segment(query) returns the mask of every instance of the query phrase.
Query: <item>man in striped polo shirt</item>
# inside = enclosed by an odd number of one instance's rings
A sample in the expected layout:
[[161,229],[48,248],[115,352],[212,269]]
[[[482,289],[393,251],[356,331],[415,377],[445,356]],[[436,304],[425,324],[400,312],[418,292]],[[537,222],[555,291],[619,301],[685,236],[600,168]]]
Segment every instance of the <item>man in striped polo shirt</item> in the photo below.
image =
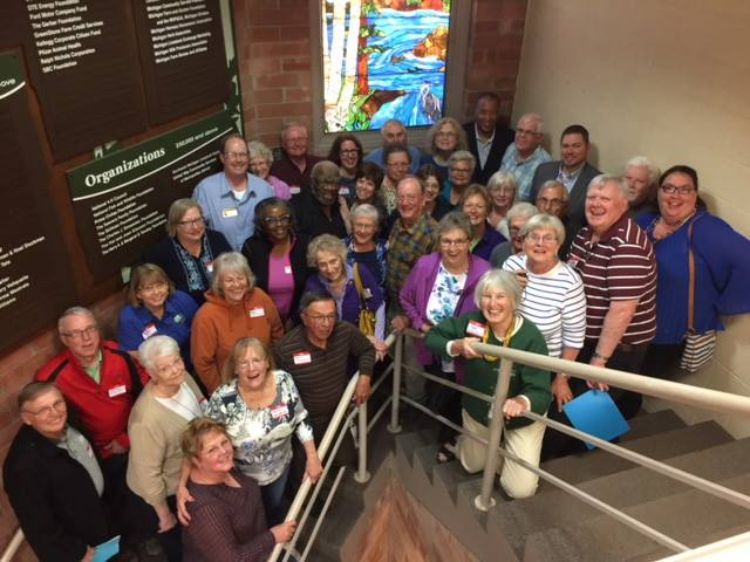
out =
[[[628,215],[627,187],[620,176],[601,174],[593,179],[588,186],[585,207],[585,213],[588,225],[580,230],[573,242],[568,262],[581,275],[587,300],[586,314],[587,326],[584,346],[578,357],[578,361],[634,373],[640,372],[647,347],[655,335],[656,323],[655,293],[656,289],[656,263],[653,248],[645,233]],[[642,401],[640,394],[593,383],[591,387],[608,390],[625,417],[630,418],[638,412]],[[543,457],[547,458],[571,452],[572,440],[557,432],[547,432]],[[579,379],[571,379],[571,389],[576,396],[586,391],[586,382]],[[554,408],[550,410],[550,418],[556,419]],[[561,413],[561,421],[567,422],[567,418]]]

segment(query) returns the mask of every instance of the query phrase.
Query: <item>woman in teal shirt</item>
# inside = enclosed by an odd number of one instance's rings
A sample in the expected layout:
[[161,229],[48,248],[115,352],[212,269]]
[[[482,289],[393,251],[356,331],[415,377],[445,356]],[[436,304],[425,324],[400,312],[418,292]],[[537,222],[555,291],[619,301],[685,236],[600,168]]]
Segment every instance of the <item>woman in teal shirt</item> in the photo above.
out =
[[[480,342],[547,355],[547,348],[543,336],[534,324],[517,314],[517,306],[521,298],[521,289],[513,274],[495,269],[484,274],[477,284],[474,296],[479,311],[443,321],[426,335],[426,346],[446,357],[464,357],[457,362],[457,368],[464,371],[464,384],[471,389],[494,396],[500,359],[478,354],[472,347],[472,343]],[[551,401],[551,375],[549,371],[514,363],[508,396],[503,406],[503,413],[506,419],[505,450],[538,467],[545,425],[522,417],[523,412],[531,411],[544,416]],[[513,461],[505,460],[500,477],[500,483],[504,491],[513,498],[529,497],[535,493],[538,482],[537,476]],[[487,439],[489,434],[490,403],[464,394],[462,416],[464,429]],[[466,472],[475,473],[483,469],[486,460],[487,446],[463,436],[458,443],[458,457]]]

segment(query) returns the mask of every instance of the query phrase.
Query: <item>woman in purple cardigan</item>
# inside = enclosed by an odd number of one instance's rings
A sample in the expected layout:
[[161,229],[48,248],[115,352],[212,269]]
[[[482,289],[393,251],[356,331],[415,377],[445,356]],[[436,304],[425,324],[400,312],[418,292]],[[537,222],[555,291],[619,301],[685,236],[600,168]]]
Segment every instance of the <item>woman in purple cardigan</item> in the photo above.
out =
[[[347,248],[344,241],[329,234],[323,234],[316,237],[310,242],[307,252],[308,265],[319,273],[308,277],[305,287],[305,292],[330,294],[336,302],[339,318],[361,328],[360,315],[366,309],[375,315],[374,333],[365,333],[373,344],[380,358],[384,357],[388,347],[384,344],[385,334],[385,306],[382,288],[368,267],[356,263],[352,266],[347,264]],[[358,279],[363,287],[358,288]]]
[[[400,303],[413,329],[426,333],[444,319],[465,314],[476,310],[473,295],[478,280],[491,266],[487,261],[471,253],[472,227],[467,217],[461,212],[451,212],[441,219],[436,232],[438,251],[422,257],[417,261],[400,293]],[[438,384],[427,382],[428,407],[457,424],[461,425],[461,398],[460,393]],[[461,359],[454,361],[445,361],[432,354],[421,342],[417,342],[418,359],[428,372],[459,384],[463,382]],[[455,431],[443,425],[439,437],[441,445],[437,455],[437,463],[449,462],[455,458]]]

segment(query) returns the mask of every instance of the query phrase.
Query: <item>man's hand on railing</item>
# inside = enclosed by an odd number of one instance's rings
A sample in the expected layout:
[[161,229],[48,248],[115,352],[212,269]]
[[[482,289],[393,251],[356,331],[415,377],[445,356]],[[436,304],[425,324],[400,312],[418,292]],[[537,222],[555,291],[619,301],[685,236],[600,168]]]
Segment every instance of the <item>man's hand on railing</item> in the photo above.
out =
[[287,521],[282,524],[275,526],[270,529],[275,539],[276,543],[283,543],[288,542],[292,538],[297,527],[297,521]]
[[558,412],[562,412],[562,407],[573,399],[573,395],[569,384],[568,377],[562,373],[558,373],[554,380],[553,380],[551,389],[555,397],[558,410]]
[[358,406],[366,402],[369,398],[371,394],[371,387],[370,376],[364,375],[360,375],[355,391],[354,397],[356,405]]
[[410,322],[407,316],[403,315],[404,314],[400,314],[395,316],[391,321],[391,328],[395,331],[400,333],[401,332],[410,326]]
[[480,338],[472,337],[468,337],[458,340],[454,340],[451,347],[451,353],[455,356],[460,355],[468,359],[472,359],[480,357],[480,355],[474,351],[470,344],[474,343],[478,343]]
[[506,419],[517,417],[529,410],[529,405],[527,401],[519,397],[514,397],[506,400],[503,406],[503,413]]

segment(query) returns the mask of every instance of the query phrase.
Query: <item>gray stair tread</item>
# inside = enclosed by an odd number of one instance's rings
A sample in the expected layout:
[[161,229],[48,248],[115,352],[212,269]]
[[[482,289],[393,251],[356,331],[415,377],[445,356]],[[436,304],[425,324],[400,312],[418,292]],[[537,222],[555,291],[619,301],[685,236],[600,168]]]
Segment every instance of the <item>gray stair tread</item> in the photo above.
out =
[[630,419],[629,422],[631,430],[621,437],[621,443],[638,439],[671,430],[686,427],[687,424],[672,410],[667,409],[656,412],[643,414]]
[[395,439],[396,449],[401,451],[408,462],[413,464],[415,451],[427,445],[434,443],[434,438],[430,432],[424,431],[415,431],[413,432],[398,434]]
[[[600,512],[561,490],[554,490],[525,500],[508,503],[495,517],[502,528],[507,532],[512,543],[518,547],[528,533],[560,525],[566,521],[579,521],[599,516]],[[628,507],[672,494],[682,493],[692,489],[686,485],[644,467],[637,467],[580,484],[579,488],[599,499],[619,508]],[[669,459],[667,464],[712,481],[721,481],[750,472],[750,437],[737,441],[732,441]]]
[[[552,529],[531,534],[528,539],[529,558],[544,556],[548,562],[567,560],[606,562],[615,562],[633,559],[659,548],[658,544],[624,525],[617,523],[604,515],[577,525]],[[696,490],[691,491],[643,503],[623,510],[627,514],[653,527],[670,537],[692,547],[704,544],[723,530],[734,529],[749,519],[747,510]],[[744,493],[750,492],[750,475],[745,474],[722,482],[725,486]]]
[[[713,421],[708,421],[691,426],[675,429],[647,437],[622,443],[623,447],[658,460],[663,460],[714,445],[731,441],[731,437],[726,431]],[[595,478],[632,468],[634,464],[601,449],[551,460],[542,464],[543,469],[571,483],[580,483]]]

